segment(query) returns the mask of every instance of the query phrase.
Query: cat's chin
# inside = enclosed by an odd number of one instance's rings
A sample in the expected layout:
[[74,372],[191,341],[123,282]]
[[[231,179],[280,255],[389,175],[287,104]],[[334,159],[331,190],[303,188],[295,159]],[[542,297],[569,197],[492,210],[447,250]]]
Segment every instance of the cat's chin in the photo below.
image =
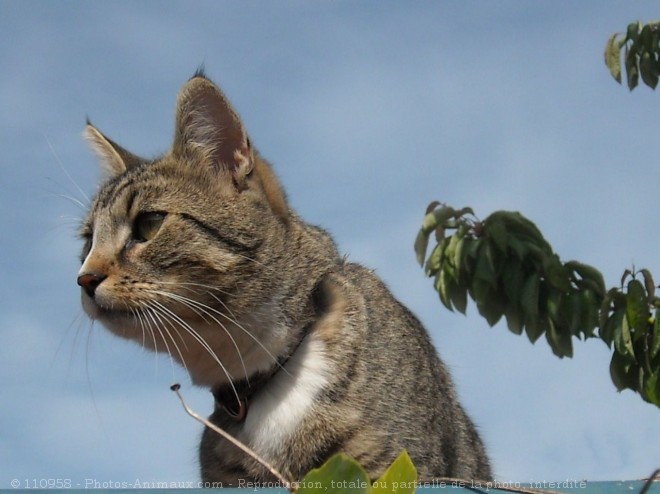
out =
[[124,337],[127,337],[125,330],[121,331],[121,333],[114,328],[120,327],[125,328],[127,322],[132,323],[133,319],[129,314],[121,312],[121,311],[108,309],[101,306],[92,299],[83,293],[81,296],[82,308],[91,320],[98,321],[111,331]]
[[104,312],[91,298],[81,291],[81,304],[85,312],[90,318],[94,320],[101,320]]

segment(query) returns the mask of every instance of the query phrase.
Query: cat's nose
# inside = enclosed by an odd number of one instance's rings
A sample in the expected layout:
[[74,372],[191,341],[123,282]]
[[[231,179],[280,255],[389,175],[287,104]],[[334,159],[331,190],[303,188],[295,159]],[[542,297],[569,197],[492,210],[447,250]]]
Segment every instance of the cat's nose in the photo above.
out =
[[100,273],[96,273],[93,272],[89,273],[85,273],[78,276],[77,281],[78,285],[82,287],[85,291],[89,297],[93,298],[97,287],[107,278],[107,275]]

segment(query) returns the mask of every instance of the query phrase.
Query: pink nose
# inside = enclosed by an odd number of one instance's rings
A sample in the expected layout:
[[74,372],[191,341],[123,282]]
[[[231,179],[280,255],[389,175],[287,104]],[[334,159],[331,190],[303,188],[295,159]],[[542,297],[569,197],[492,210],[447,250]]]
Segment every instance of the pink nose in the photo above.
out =
[[93,298],[95,293],[96,288],[107,278],[107,275],[100,273],[85,273],[77,277],[77,284],[82,287],[90,298]]

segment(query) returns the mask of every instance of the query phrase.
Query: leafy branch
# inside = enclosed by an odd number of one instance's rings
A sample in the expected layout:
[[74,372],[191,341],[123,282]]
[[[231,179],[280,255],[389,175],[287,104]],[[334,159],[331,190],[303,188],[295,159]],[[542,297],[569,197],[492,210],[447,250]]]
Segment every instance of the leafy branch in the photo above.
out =
[[[276,478],[279,486],[285,488],[292,494],[414,494],[419,486],[443,488],[447,487],[464,488],[470,490],[491,489],[522,494],[560,494],[555,491],[534,489],[509,485],[509,483],[489,480],[466,479],[443,477],[428,479],[418,479],[417,470],[405,449],[376,481],[372,482],[366,470],[354,459],[343,453],[335,454],[319,467],[311,470],[299,481],[287,478],[247,446],[191,409],[187,404],[180,392],[180,384],[174,384],[170,388],[178,396],[186,413],[236,446],[263,466]],[[259,482],[254,482],[254,488],[258,487]]]
[[628,25],[626,33],[615,33],[611,35],[606,44],[605,53],[605,62],[609,69],[612,76],[617,82],[622,83],[621,56],[621,51],[625,48],[623,57],[628,86],[631,91],[638,85],[640,75],[644,83],[653,89],[657,86],[660,76],[660,20],[643,25],[639,22],[634,22]]
[[[519,335],[524,332],[533,344],[544,334],[554,354],[561,358],[573,356],[572,336],[581,339],[598,337],[614,350],[610,366],[611,378],[618,390],[630,389],[639,393],[643,399],[660,407],[660,298],[655,295],[655,284],[649,270],[625,271],[620,287],[606,290],[602,274],[593,267],[576,261],[562,262],[533,222],[516,212],[497,211],[481,222],[470,208],[456,209],[433,201],[429,206],[414,245],[417,258],[429,277],[434,277],[434,285],[444,306],[465,314],[468,294],[476,304],[478,311],[492,327],[504,317],[510,331]],[[428,243],[433,233],[437,243],[427,258]]]

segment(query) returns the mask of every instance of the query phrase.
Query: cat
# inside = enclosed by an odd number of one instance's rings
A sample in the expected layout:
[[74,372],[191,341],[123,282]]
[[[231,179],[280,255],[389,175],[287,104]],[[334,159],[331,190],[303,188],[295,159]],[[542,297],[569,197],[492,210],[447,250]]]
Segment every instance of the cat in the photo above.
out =
[[[459,403],[450,377],[419,320],[395,298],[373,272],[340,256],[328,232],[306,223],[292,210],[273,170],[253,146],[238,115],[219,88],[200,69],[182,88],[177,98],[174,142],[170,151],[154,160],[138,157],[106,137],[88,121],[85,133],[107,174],[81,226],[83,245],[78,282],[85,312],[115,334],[158,352],[165,352],[185,366],[194,384],[211,389],[216,407],[209,420],[243,442],[290,479],[298,480],[338,451],[354,457],[375,480],[405,448],[423,478],[452,477],[486,480],[492,477],[489,461],[477,430]],[[259,463],[207,428],[203,433],[199,453],[202,480],[226,485],[274,480],[270,473]]]

